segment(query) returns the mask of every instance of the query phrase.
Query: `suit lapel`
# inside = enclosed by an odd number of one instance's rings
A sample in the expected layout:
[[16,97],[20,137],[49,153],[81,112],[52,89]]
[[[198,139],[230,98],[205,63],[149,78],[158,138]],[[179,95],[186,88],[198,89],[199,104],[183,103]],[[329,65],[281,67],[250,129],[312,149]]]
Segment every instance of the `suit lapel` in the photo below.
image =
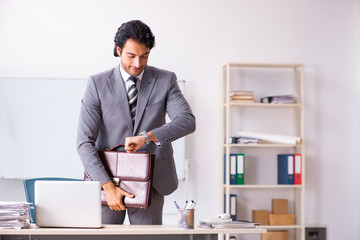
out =
[[133,132],[133,126],[132,119],[131,119],[129,106],[126,92],[125,85],[123,78],[121,76],[120,70],[120,66],[119,66],[114,69],[114,72],[112,76],[112,77],[108,79],[108,82],[112,92],[122,112],[122,117],[123,115],[124,120],[129,128],[130,132]]
[[155,83],[156,79],[153,74],[151,70],[151,67],[147,66],[144,71],[144,73],[140,86],[138,96],[135,118],[134,135],[136,132],[138,127],[144,113],[145,108],[147,104],[151,93]]

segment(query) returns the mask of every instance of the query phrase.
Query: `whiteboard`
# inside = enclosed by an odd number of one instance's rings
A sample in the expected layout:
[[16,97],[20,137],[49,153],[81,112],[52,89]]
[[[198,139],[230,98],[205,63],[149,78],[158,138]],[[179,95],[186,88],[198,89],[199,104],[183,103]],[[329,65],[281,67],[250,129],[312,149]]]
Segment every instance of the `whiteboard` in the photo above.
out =
[[[0,78],[0,177],[9,178],[61,177],[83,178],[83,167],[76,150],[76,135],[81,102],[87,83],[87,79],[49,79],[11,78]],[[175,159],[179,178],[185,178],[184,166],[185,162],[185,138],[174,141]],[[179,85],[183,88],[184,82],[179,80]]]

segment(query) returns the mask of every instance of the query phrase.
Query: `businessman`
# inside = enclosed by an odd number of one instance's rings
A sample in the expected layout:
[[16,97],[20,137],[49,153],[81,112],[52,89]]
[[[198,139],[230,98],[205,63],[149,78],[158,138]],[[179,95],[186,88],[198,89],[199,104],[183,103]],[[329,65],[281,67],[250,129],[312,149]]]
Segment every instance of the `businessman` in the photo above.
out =
[[[177,188],[178,184],[171,142],[195,131],[195,118],[188,103],[182,94],[177,83],[176,75],[172,72],[147,65],[150,53],[155,44],[155,38],[150,28],[138,19],[121,24],[117,32],[115,38],[114,56],[120,58],[120,65],[108,70],[90,77],[82,102],[79,121],[77,139],[77,150],[83,164],[87,176],[92,180],[100,182],[106,194],[108,205],[102,207],[103,224],[122,224],[127,210],[130,224],[162,224],[162,212],[165,195],[172,193]],[[155,155],[153,185],[151,205],[147,210],[131,208],[126,209],[122,201],[123,197],[134,197],[133,195],[114,185],[99,158],[97,150],[112,147],[120,143],[125,143],[125,150],[129,152],[146,151]],[[168,124],[165,121],[166,112],[171,120]]]

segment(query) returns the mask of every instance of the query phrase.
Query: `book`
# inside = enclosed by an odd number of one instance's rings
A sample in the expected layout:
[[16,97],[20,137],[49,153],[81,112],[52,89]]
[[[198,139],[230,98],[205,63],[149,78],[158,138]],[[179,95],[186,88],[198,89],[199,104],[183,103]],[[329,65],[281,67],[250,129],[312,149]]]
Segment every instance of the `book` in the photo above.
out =
[[233,103],[254,103],[254,99],[253,98],[254,92],[252,91],[233,91],[229,93],[230,98],[230,102]]
[[279,154],[277,155],[278,165],[278,184],[294,184],[294,154]]
[[253,96],[247,95],[238,95],[240,96],[234,95],[236,96],[232,96],[231,99],[232,100],[252,100],[253,98]]
[[238,99],[240,100],[237,99],[229,101],[232,103],[253,103],[256,102],[252,99],[247,100],[245,99]]
[[252,96],[254,95],[254,91],[241,91],[237,90],[239,91],[231,91],[229,94],[230,97],[235,96]]

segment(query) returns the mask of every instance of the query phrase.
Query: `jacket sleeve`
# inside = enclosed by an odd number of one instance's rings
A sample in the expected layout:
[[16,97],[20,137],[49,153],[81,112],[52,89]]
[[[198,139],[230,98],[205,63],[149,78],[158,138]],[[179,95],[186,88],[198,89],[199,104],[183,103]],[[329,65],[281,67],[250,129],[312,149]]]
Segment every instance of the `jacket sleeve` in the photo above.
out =
[[159,141],[161,145],[174,141],[178,139],[195,131],[196,125],[195,118],[187,101],[183,95],[178,85],[176,75],[172,72],[171,77],[169,82],[166,103],[166,111],[171,121],[155,129],[150,131],[156,136]]
[[96,140],[98,136],[102,121],[101,116],[101,105],[95,82],[93,77],[89,77],[88,84],[84,96],[81,102],[81,107],[78,126],[77,135],[77,151],[83,164],[86,173],[89,178],[94,181],[100,181],[101,184],[108,182],[110,178],[106,171],[106,170],[99,157],[97,150],[95,146]]

